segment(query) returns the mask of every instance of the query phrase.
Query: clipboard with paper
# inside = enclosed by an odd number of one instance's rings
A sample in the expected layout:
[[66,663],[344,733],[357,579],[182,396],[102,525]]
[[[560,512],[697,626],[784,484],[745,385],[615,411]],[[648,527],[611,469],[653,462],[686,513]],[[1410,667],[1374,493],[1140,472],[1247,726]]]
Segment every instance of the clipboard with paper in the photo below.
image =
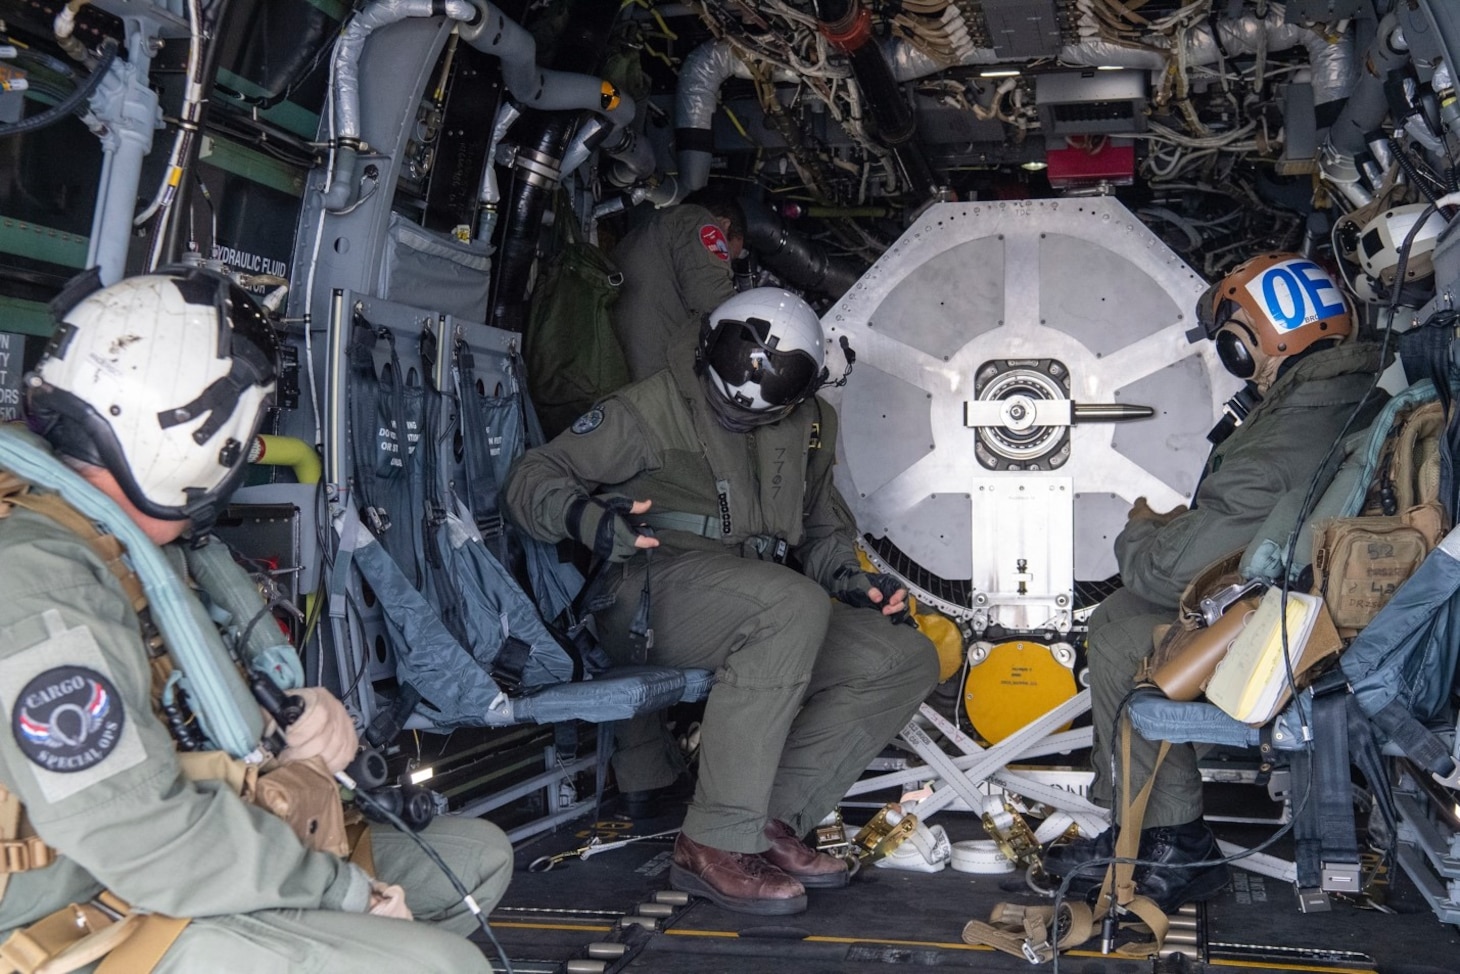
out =
[[1337,653],[1343,645],[1321,597],[1295,592],[1284,593],[1273,587],[1266,592],[1216,668],[1205,691],[1207,699],[1238,720],[1250,724],[1262,724],[1273,718],[1291,697],[1283,651],[1283,619],[1286,615],[1287,656],[1292,662],[1292,673],[1299,678],[1323,659]]

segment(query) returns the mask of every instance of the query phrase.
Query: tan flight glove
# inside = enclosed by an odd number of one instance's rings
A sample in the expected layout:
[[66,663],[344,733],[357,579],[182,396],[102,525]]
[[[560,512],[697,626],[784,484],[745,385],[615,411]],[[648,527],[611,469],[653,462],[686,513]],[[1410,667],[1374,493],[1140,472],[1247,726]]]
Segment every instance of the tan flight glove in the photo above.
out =
[[370,904],[368,910],[370,915],[392,918],[409,921],[413,920],[413,915],[407,905],[403,888],[394,884],[387,885],[377,880],[371,880]]
[[355,757],[359,747],[358,737],[352,720],[341,702],[325,689],[317,687],[307,687],[288,691],[304,700],[306,706],[301,716],[283,732],[288,746],[277,756],[281,762],[286,763],[317,757],[322,759],[332,774],[343,771]]

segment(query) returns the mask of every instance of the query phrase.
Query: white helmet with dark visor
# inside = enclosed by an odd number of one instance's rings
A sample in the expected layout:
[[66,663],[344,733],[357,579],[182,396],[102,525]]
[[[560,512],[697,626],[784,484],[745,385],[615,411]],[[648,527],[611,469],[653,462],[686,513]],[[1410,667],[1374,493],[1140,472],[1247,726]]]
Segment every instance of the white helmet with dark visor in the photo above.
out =
[[796,294],[779,288],[757,288],[734,295],[705,317],[700,338],[700,357],[710,389],[727,404],[747,413],[782,415],[814,393],[827,382],[821,325],[816,313]]

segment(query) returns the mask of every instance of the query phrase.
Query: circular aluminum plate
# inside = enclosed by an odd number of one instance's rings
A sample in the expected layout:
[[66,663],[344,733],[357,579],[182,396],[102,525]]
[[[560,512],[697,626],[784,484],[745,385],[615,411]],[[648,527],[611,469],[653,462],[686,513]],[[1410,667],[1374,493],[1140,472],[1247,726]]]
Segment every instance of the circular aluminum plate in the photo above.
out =
[[[864,533],[886,539],[924,572],[945,580],[971,580],[974,555],[998,549],[1000,537],[972,538],[971,489],[975,477],[1004,476],[981,467],[974,458],[978,431],[963,424],[978,368],[993,360],[1056,360],[1069,369],[1074,403],[1154,406],[1152,417],[1124,422],[1077,422],[1071,430],[1069,460],[1045,475],[1073,478],[1073,581],[1102,580],[1117,572],[1112,546],[1133,500],[1144,495],[1157,511],[1187,502],[1210,446],[1204,437],[1240,383],[1222,371],[1210,342],[1189,343],[1186,333],[1196,325],[1192,306],[1207,283],[1113,198],[1076,198],[1059,200],[937,204],[929,208],[823,318],[833,376],[843,365],[838,341],[845,335],[857,356],[849,384],[826,392],[841,418],[837,482]],[[927,592],[908,573],[900,573],[927,599],[949,610],[947,595]]]

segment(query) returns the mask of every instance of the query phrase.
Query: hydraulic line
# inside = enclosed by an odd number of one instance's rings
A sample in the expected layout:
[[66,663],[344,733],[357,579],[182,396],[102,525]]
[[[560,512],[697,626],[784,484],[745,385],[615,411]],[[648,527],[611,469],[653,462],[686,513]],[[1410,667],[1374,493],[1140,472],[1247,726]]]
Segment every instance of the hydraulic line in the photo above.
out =
[[95,91],[107,74],[116,58],[118,47],[116,41],[109,38],[104,44],[100,61],[85,81],[61,102],[38,114],[9,125],[0,125],[0,137],[11,136],[37,131],[64,119],[82,107]]

